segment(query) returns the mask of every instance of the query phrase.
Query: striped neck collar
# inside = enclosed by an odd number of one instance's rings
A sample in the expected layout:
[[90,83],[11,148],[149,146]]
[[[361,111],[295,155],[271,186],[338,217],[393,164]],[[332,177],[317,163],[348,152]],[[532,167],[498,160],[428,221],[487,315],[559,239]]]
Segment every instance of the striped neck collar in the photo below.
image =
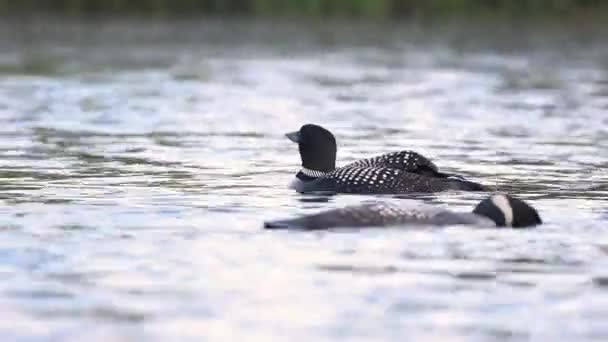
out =
[[324,176],[328,173],[324,172],[315,170],[308,169],[303,167],[300,171],[303,174],[309,177],[315,178],[319,178]]

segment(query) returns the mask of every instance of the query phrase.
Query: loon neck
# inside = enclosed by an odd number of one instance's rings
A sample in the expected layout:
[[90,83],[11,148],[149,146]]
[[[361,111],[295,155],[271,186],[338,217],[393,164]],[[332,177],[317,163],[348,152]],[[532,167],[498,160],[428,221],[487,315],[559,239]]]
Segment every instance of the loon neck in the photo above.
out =
[[307,179],[314,178],[319,178],[324,176],[328,173],[326,172],[308,169],[304,167],[303,166],[299,172],[298,171],[298,176],[305,176],[300,178],[309,178]]

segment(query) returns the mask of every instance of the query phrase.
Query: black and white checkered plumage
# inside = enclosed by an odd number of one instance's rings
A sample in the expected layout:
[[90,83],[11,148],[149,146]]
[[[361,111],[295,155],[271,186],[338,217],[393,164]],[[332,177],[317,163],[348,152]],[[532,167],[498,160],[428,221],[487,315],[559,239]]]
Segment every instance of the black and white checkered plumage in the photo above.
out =
[[440,172],[435,164],[425,157],[413,151],[400,151],[360,160],[339,168],[335,167],[336,154],[337,150],[335,138],[332,133],[320,126],[308,124],[303,126],[299,131],[286,134],[289,139],[298,143],[303,168],[298,173],[291,185],[296,191],[304,193],[311,192],[355,193],[366,194],[394,194],[414,192],[434,192],[448,190],[482,190],[482,186],[476,183],[468,181],[461,177]]
[[402,227],[415,226],[431,226],[464,225],[487,227],[510,227],[517,228],[530,227],[543,223],[537,211],[523,200],[504,194],[496,194],[485,199],[478,204],[472,212],[456,212],[441,207],[405,200],[398,200],[366,203],[329,210],[314,214],[291,219],[268,221],[263,224],[266,229],[291,229],[314,230],[336,228],[349,228],[398,226]]
[[414,173],[428,171],[429,173],[438,172],[437,166],[431,161],[425,157],[413,151],[409,151],[405,151],[393,152],[374,157],[356,161],[345,166],[346,168],[351,167],[381,167],[401,170]]

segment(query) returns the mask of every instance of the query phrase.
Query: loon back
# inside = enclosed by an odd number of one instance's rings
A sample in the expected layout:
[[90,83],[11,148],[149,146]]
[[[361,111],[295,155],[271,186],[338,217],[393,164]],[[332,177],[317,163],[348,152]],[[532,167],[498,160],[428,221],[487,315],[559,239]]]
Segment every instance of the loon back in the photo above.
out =
[[368,194],[391,194],[436,192],[448,190],[464,190],[475,191],[484,189],[481,185],[461,179],[432,177],[385,167],[367,167],[347,166],[315,178],[311,178],[306,182],[297,183],[294,187],[300,193],[317,192],[349,193]]
[[407,150],[392,152],[369,158],[356,161],[343,167],[382,167],[400,170],[413,173],[432,175],[439,173],[437,166],[430,160],[424,156],[416,152]]
[[506,194],[495,194],[481,201],[472,212],[455,212],[440,207],[403,200],[399,200],[363,203],[338,209],[333,209],[314,214],[291,219],[266,221],[263,226],[268,229],[292,229],[313,230],[346,227],[352,228],[363,227],[374,227],[424,225],[442,226],[449,225],[468,225],[490,227],[510,227],[517,228],[530,227],[543,223],[537,211],[530,205],[522,200]]
[[373,202],[325,211],[317,214],[309,215],[293,219],[270,221],[264,222],[264,227],[268,229],[285,229],[318,230],[333,228],[383,227],[401,225],[433,225],[437,226],[454,225],[491,225],[495,223],[487,218],[470,213],[458,213],[429,205],[413,203],[383,202]]
[[[466,183],[470,183],[462,176],[440,172],[436,164],[424,156],[414,151],[406,150],[393,152],[369,158],[356,161],[345,166],[346,167],[384,167],[394,169],[396,169],[429,177],[442,178],[448,178],[463,181]],[[477,188],[482,187],[478,184],[472,183],[477,185],[472,190],[482,190]]]

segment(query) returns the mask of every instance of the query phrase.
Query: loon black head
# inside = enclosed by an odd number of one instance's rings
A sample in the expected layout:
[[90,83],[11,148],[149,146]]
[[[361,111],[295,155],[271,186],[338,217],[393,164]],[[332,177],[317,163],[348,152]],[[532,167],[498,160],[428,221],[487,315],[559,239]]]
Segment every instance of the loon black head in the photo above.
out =
[[314,171],[321,173],[331,172],[335,169],[336,155],[337,148],[335,138],[331,132],[320,126],[312,124],[306,124],[301,127],[299,131],[288,133],[285,135],[292,141],[298,143],[303,168],[307,170]]
[[479,203],[472,212],[476,214],[487,217],[494,221],[498,227],[507,226],[517,228],[533,226],[543,223],[537,211],[527,203],[522,200],[506,194],[496,194]]

